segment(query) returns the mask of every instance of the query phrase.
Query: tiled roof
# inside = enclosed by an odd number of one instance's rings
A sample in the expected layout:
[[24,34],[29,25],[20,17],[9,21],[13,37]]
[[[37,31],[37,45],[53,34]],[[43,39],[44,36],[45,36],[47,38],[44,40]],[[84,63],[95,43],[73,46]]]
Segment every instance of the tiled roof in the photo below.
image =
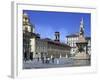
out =
[[70,48],[70,46],[64,43],[57,41],[52,40],[48,38],[46,38],[41,40],[44,40],[50,43],[60,45],[65,46]]
[[65,36],[68,37],[78,37],[78,33],[74,34],[72,34]]

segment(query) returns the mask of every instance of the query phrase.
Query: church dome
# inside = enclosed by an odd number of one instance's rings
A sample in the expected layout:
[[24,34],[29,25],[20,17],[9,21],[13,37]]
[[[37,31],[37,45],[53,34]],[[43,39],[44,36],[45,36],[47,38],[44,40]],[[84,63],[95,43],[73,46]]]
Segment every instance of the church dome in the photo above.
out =
[[28,31],[31,32],[35,33],[35,26],[31,24],[30,20],[27,13],[24,12],[23,15],[23,26],[25,29],[26,27]]

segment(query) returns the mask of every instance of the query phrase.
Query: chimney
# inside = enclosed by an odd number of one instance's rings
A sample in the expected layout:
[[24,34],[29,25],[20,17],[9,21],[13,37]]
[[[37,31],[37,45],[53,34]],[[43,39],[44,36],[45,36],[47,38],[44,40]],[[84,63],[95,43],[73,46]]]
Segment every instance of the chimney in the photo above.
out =
[[55,32],[55,41],[58,41],[59,43],[60,39],[60,33],[59,32]]

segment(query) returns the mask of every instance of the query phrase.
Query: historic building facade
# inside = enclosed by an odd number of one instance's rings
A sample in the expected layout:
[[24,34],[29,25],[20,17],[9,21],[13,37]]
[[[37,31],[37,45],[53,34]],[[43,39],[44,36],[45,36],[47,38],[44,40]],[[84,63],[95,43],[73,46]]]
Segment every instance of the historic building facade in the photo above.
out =
[[32,59],[31,60],[36,58],[40,60],[42,58],[48,58],[46,57],[50,58],[54,57],[55,58],[68,57],[68,54],[70,54],[70,46],[66,45],[68,44],[62,43],[60,41],[60,34],[59,32],[55,32],[55,40],[50,39],[46,38],[45,39],[41,39],[40,34],[35,33],[35,27],[30,24],[30,21],[27,14],[23,13],[23,58],[24,60],[28,60]]
[[70,53],[73,54],[76,52],[76,46],[77,48],[76,44],[78,40],[78,34],[76,33],[77,34],[73,34],[66,36],[66,41],[69,46],[71,46],[71,50]]
[[30,43],[31,43],[30,39],[32,38],[32,34],[33,30],[32,25],[31,25],[29,20],[27,14],[23,13],[23,57],[25,60],[29,60],[30,58],[31,53],[30,55],[31,51],[31,47]]
[[70,53],[70,46],[66,45],[68,44],[62,43],[60,41],[60,32],[55,32],[55,40],[48,39],[44,39],[48,42],[47,43],[48,57],[53,57],[57,58],[66,57],[67,58]]
[[[35,48],[34,49],[36,50],[32,51],[34,53],[33,58],[37,58],[41,59],[41,57],[46,58],[46,57],[49,58],[53,58],[51,57],[57,58],[66,57],[64,58],[68,57],[68,54],[70,54],[70,46],[66,45],[68,44],[62,43],[61,43],[58,37],[56,37],[60,35],[55,35],[55,38],[57,39],[54,40],[46,38],[44,39],[39,38],[41,37],[37,37],[33,38],[35,39],[34,43],[35,41],[35,47],[34,45]],[[32,41],[32,45],[33,47],[33,43]],[[56,31],[55,34],[57,34]]]

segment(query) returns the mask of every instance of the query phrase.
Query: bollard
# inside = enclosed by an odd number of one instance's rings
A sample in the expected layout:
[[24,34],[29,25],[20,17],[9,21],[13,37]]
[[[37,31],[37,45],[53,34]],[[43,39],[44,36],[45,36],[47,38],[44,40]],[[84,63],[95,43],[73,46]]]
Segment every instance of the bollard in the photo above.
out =
[[57,58],[57,64],[59,64],[59,60]]

